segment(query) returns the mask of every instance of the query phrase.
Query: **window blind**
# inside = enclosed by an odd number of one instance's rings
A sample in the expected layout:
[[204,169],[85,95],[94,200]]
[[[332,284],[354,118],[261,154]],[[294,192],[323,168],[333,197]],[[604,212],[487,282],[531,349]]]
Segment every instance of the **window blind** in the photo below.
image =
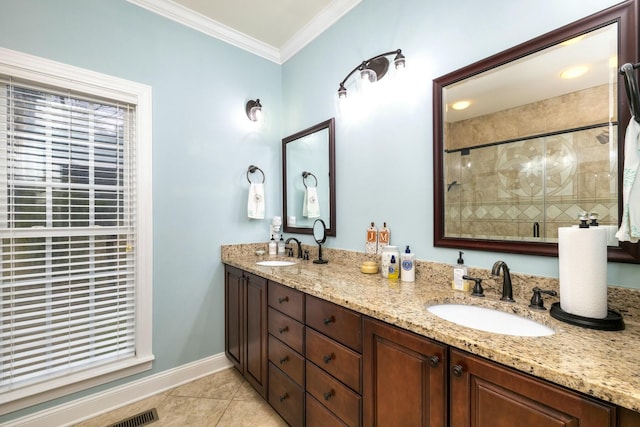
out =
[[136,213],[135,174],[135,106],[36,84],[0,75],[0,264],[0,393],[13,389],[135,356],[136,289],[135,284]]

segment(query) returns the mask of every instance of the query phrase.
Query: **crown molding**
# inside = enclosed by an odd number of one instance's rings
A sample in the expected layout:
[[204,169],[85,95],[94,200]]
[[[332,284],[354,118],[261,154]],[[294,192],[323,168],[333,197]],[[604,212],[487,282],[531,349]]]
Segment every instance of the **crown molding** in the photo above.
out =
[[186,26],[245,50],[279,64],[281,63],[280,54],[278,49],[245,34],[237,31],[232,28],[176,3],[170,0],[127,0],[128,2]]
[[363,0],[334,0],[315,17],[295,34],[279,49],[247,35],[170,0],[127,0],[128,2],[215,38],[279,64],[284,63],[362,1]]
[[359,4],[362,0],[334,0],[309,22],[291,37],[280,49],[281,63],[284,63],[331,26],[352,9]]

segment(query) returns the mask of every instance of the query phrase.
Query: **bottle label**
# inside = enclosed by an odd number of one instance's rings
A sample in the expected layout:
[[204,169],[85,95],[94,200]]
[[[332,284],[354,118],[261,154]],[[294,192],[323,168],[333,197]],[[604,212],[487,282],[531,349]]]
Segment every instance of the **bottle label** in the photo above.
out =
[[402,266],[403,270],[408,271],[410,271],[413,267],[413,261],[411,260],[403,260],[402,262]]

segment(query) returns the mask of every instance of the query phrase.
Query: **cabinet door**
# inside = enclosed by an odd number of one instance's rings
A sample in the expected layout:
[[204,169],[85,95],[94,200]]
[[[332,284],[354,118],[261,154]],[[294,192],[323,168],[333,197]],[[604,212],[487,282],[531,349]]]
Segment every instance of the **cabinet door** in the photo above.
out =
[[[364,426],[445,426],[447,421],[447,392],[445,376],[447,363],[445,346],[412,333],[378,321],[366,318],[364,322],[364,334],[363,351],[364,369],[363,378]],[[453,422],[452,426],[459,426]]]
[[452,426],[495,427],[559,427],[563,426],[600,427],[615,426],[615,410],[613,406],[565,389],[497,364],[457,350],[451,350],[450,402]]
[[266,398],[266,392],[268,369],[268,354],[267,350],[268,334],[267,311],[267,280],[245,272],[246,282],[246,307],[245,311],[246,327],[245,329],[246,337],[245,343],[246,347],[246,361],[244,369],[245,377],[262,396]]
[[243,331],[244,323],[243,319],[244,313],[244,279],[241,270],[229,266],[225,266],[225,352],[236,368],[241,372],[243,371],[244,359],[244,336]]

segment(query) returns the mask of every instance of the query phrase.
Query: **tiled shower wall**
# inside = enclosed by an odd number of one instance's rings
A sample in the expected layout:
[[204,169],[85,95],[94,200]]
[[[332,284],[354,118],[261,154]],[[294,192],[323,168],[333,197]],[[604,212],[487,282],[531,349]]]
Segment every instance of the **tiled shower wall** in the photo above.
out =
[[[471,149],[466,156],[459,151],[445,154],[445,236],[452,237],[504,238],[515,240],[543,241],[557,241],[557,228],[577,224],[577,218],[580,211],[595,212],[599,215],[599,223],[617,226],[618,209],[617,200],[617,125],[543,137]],[[540,237],[534,237],[534,226],[537,222]]]

